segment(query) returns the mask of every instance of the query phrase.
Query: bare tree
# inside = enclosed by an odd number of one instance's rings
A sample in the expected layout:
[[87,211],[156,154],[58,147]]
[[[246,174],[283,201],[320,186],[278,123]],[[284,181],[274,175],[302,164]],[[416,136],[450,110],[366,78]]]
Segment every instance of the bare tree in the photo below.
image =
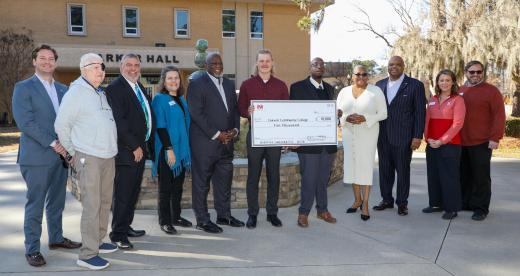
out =
[[23,29],[21,33],[17,33],[10,29],[3,30],[0,30],[0,112],[7,114],[7,124],[13,124],[12,105],[12,96],[15,83],[25,77],[31,69],[31,53],[34,47],[34,42],[32,36],[32,31]]

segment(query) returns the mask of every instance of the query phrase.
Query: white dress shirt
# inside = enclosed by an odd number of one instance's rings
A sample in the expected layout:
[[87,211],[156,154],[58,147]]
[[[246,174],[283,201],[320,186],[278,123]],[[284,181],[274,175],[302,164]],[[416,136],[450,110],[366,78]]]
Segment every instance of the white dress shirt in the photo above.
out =
[[311,84],[313,84],[313,86],[317,89],[324,89],[323,83],[321,82],[319,83],[311,77],[309,77]]
[[[146,97],[141,90],[141,95],[144,100],[145,104],[147,110],[146,111],[148,115],[149,125],[149,127],[147,127],[147,137],[149,137],[151,136],[152,120],[151,110],[148,102]],[[133,90],[137,98],[139,99],[139,97],[137,95],[138,91],[136,90],[135,86],[139,84],[135,83],[134,83],[129,80],[125,78],[125,79]]]
[[388,104],[390,104],[395,97],[404,79],[405,74],[403,73],[397,80],[393,81],[389,78],[387,85],[387,94]]
[[54,79],[52,79],[50,83],[35,73],[36,77],[40,80],[52,102],[54,110],[57,115],[59,107],[59,102]]

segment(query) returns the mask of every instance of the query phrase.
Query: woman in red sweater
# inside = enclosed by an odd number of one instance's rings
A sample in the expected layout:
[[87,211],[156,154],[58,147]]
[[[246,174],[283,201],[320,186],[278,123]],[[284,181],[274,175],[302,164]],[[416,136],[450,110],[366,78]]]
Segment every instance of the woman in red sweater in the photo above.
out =
[[443,219],[452,219],[456,217],[458,212],[461,208],[461,192],[459,172],[461,150],[460,131],[464,123],[465,111],[465,106],[463,98],[457,94],[458,88],[455,74],[451,71],[446,69],[440,71],[436,77],[435,94],[428,103],[426,115],[425,130],[424,136],[428,144],[426,150],[428,188],[429,202],[429,206],[421,210],[425,213],[439,212],[444,210]]

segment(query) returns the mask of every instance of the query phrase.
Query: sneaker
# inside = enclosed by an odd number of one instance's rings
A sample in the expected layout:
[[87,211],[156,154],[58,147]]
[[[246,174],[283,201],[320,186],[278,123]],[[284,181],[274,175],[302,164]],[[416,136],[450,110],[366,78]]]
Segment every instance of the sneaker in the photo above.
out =
[[77,264],[78,266],[88,268],[92,270],[100,270],[105,268],[109,266],[110,263],[106,260],[98,256],[96,256],[86,260],[77,259]]
[[109,243],[102,243],[99,247],[99,253],[105,254],[108,253],[112,253],[118,250],[118,247],[116,245]]

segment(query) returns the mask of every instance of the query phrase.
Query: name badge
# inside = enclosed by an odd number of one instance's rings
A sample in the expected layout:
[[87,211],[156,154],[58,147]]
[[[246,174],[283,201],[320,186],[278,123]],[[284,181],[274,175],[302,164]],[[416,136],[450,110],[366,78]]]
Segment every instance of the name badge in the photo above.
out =
[[432,106],[436,104],[436,102],[430,102],[429,105]]
[[173,106],[177,103],[176,102],[172,100],[172,101],[169,102],[170,107],[171,106]]

